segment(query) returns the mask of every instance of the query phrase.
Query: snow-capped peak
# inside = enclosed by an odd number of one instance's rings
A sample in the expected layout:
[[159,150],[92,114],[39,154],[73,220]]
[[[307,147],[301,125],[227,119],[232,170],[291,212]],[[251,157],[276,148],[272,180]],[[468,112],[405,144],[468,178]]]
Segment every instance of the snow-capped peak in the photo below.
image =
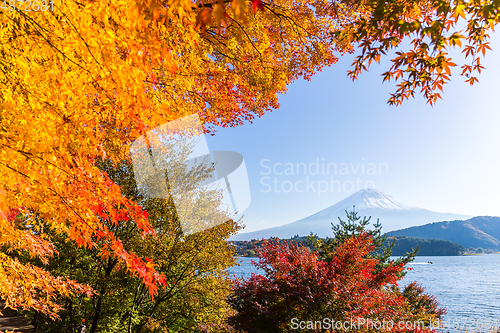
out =
[[345,210],[350,211],[354,205],[357,211],[368,209],[379,209],[388,211],[401,210],[409,210],[416,209],[416,207],[409,206],[396,200],[392,197],[377,190],[373,189],[362,189],[343,200],[311,216],[317,217],[331,215],[333,212],[333,215],[337,216],[339,212],[343,215]]
[[357,209],[372,209],[397,210],[401,210],[414,209],[415,207],[410,206],[400,202],[396,200],[392,197],[377,190],[373,189],[364,189],[355,193],[337,204],[337,205],[342,204],[342,206],[351,207],[355,205]]

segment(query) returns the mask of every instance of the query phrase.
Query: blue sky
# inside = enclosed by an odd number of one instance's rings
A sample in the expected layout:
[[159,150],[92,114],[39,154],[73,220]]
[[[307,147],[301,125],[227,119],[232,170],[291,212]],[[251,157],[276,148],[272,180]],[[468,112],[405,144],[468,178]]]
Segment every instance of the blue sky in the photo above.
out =
[[[452,82],[445,87],[444,98],[431,108],[422,97],[409,100],[399,107],[391,107],[386,104],[390,92],[395,91],[394,84],[382,84],[381,73],[390,65],[386,59],[381,65],[375,64],[354,83],[345,76],[352,59],[351,55],[341,58],[339,62],[314,76],[311,81],[299,80],[290,85],[287,94],[280,96],[280,108],[250,123],[234,128],[218,128],[216,136],[206,138],[210,149],[237,151],[244,156],[249,178],[252,198],[250,207],[244,212],[245,232],[281,225],[306,217],[337,202],[354,193],[358,188],[373,187],[407,204],[436,211],[472,215],[500,215],[500,98],[498,51],[500,42],[497,34],[491,44],[492,50],[482,62],[486,68],[479,78],[481,83],[471,86],[464,82],[458,67],[452,73]],[[319,161],[320,174],[316,175],[314,166],[304,174],[302,165],[297,176],[297,164],[304,163],[306,167]],[[293,170],[284,163],[292,163],[295,175],[278,174]],[[277,173],[266,168],[276,166]],[[326,168],[321,176],[321,162]],[[330,174],[325,173],[330,162]],[[309,180],[309,191],[305,190]]]

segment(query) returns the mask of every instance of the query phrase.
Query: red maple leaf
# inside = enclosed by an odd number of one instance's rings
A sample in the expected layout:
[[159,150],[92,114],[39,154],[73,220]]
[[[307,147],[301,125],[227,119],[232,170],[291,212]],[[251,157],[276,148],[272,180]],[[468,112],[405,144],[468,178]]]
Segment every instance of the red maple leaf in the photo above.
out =
[[262,10],[264,10],[264,6],[262,2],[259,0],[252,0],[252,5],[254,13],[258,10],[257,9],[264,11]]

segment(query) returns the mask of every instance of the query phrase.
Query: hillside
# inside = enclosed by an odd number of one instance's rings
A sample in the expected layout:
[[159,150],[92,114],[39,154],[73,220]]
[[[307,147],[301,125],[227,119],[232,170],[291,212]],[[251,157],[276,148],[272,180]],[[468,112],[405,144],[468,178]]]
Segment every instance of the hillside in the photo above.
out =
[[483,216],[479,216],[464,220],[460,220],[432,223],[420,226],[411,227],[386,233],[389,236],[397,236],[418,237],[428,239],[439,239],[451,241],[462,245],[467,248],[478,248],[500,251],[500,217]]

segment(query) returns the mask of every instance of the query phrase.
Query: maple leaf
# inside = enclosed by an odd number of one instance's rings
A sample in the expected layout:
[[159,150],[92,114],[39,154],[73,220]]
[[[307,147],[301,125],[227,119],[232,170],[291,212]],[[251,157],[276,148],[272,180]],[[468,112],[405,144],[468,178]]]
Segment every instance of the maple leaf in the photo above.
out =
[[212,21],[212,10],[209,8],[204,8],[198,13],[196,21],[198,25],[200,25],[202,31],[204,34],[206,30],[206,26],[210,24]]
[[256,13],[258,9],[259,10],[264,11],[264,6],[261,0],[252,0],[252,4],[253,12]]
[[0,189],[0,219],[7,220],[8,220],[8,214],[10,210],[6,202],[6,196],[5,192],[1,187]]
[[220,29],[220,28],[222,24],[226,24],[229,17],[225,9],[225,6],[223,0],[219,0],[214,6],[213,13],[218,28]]
[[231,5],[231,7],[236,18],[240,19],[243,18],[244,15],[247,9],[246,3],[245,0],[232,0]]

